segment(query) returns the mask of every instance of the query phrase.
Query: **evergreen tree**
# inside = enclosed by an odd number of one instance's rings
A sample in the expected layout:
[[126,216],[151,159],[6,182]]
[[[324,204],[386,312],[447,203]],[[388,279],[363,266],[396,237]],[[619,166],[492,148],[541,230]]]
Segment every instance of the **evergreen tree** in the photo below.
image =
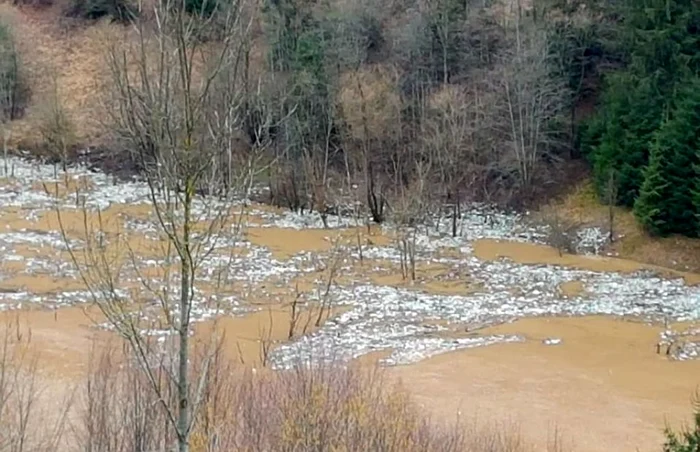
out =
[[696,77],[686,83],[679,91],[671,120],[665,124],[659,132],[659,140],[664,141],[671,150],[667,179],[673,188],[670,198],[666,201],[673,226],[669,232],[679,233],[690,236],[696,236],[698,232],[697,207],[694,198],[696,179],[695,167],[699,164],[697,151],[700,147],[700,78]]
[[698,231],[697,205],[695,195],[697,183],[696,170],[698,163],[698,150],[700,146],[700,78],[696,77],[687,81],[677,94],[669,117],[655,134],[651,161],[644,174],[645,178],[639,198],[635,206],[635,212],[642,222],[651,232],[661,234],[678,233],[690,236],[696,236]]
[[644,172],[644,181],[641,187],[639,196],[634,205],[634,213],[640,223],[652,234],[661,235],[666,234],[671,226],[669,213],[666,209],[667,205],[666,201],[671,193],[671,185],[665,177],[669,163],[667,159],[668,149],[661,143],[657,141],[652,148],[649,164]]
[[631,74],[615,74],[610,80],[604,111],[602,131],[598,144],[593,150],[590,156],[593,165],[596,183],[599,193],[605,188],[609,172],[614,169],[618,175],[617,184],[618,202],[623,205],[632,206],[639,192],[643,179],[643,169],[649,159],[649,147],[655,130],[659,127],[664,100],[660,95],[651,78],[636,80]]
[[[700,163],[695,165],[694,186],[693,196],[695,212],[695,217],[697,228],[696,235],[700,236]],[[696,161],[700,162],[700,146],[696,151]]]
[[[609,76],[602,97],[602,103],[598,117],[590,123],[581,139],[582,146],[588,146],[588,155],[593,167],[596,184],[601,194],[611,170],[618,174],[617,183],[618,203],[634,207],[635,213],[646,228],[657,234],[680,233],[693,236],[698,234],[700,198],[700,186],[694,168],[697,162],[700,92],[700,11],[695,0],[626,0],[622,20],[622,36],[627,52],[625,69]],[[664,111],[670,112],[666,120],[662,120]]]
[[654,77],[661,90],[667,94],[671,93],[676,83],[687,76],[697,74],[700,69],[700,10],[696,0],[628,0],[624,19],[625,39],[630,50],[630,70],[638,74]]

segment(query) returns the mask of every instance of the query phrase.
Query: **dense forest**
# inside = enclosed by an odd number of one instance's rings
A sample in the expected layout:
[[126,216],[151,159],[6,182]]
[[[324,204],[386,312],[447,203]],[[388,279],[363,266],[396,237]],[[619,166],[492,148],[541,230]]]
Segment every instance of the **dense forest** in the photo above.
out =
[[597,183],[601,191],[610,185],[608,180],[613,180],[617,202],[633,208],[640,222],[651,232],[657,234],[678,233],[696,237],[700,229],[700,80],[700,9],[695,1],[641,1],[625,12],[616,40],[621,52],[621,68],[606,75],[597,115],[587,123],[582,136],[582,147],[592,164]]
[[[460,204],[480,200],[518,208],[540,201],[570,184],[583,159],[588,162],[601,201],[632,208],[641,223],[651,234],[697,236],[700,229],[700,167],[698,145],[700,138],[700,10],[695,0],[357,0],[335,1],[297,0],[188,0],[172,2],[169,7],[182,9],[190,20],[178,38],[175,25],[159,23],[144,4],[123,0],[71,0],[62,10],[73,20],[114,20],[175,42],[181,38],[198,51],[227,47],[225,71],[221,64],[210,84],[185,103],[192,93],[161,93],[162,98],[133,97],[136,87],[119,66],[121,56],[139,53],[108,50],[117,93],[113,105],[132,104],[112,114],[111,150],[145,149],[157,159],[159,143],[142,141],[144,135],[155,141],[154,109],[188,106],[198,113],[183,123],[177,114],[167,121],[176,132],[169,139],[172,147],[187,141],[233,177],[236,168],[255,164],[265,168],[256,176],[270,186],[271,202],[297,210],[335,212],[352,196],[362,215],[380,223],[388,217],[410,223],[450,205],[457,217]],[[3,116],[10,120],[21,115],[24,90],[9,33],[2,33]],[[64,119],[57,113],[43,129],[47,151],[63,153],[67,149]],[[173,68],[186,63],[205,77],[212,63],[212,53],[198,61],[169,60]],[[138,63],[174,80],[178,71],[158,66],[155,59]]]

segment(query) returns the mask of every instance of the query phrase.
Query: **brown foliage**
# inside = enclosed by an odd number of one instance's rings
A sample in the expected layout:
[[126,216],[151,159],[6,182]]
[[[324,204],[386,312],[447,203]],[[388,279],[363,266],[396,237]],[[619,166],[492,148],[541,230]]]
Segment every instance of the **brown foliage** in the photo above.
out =
[[[191,447],[192,451],[358,451],[379,450],[401,452],[437,451],[518,452],[530,450],[510,425],[486,429],[461,426],[439,426],[420,413],[402,387],[389,383],[380,370],[330,364],[300,362],[293,370],[274,372],[237,369],[224,359],[220,351],[211,356],[199,354],[193,366],[194,370],[207,376],[201,387],[202,397],[194,412]],[[128,361],[120,363],[116,353],[108,350],[94,361],[83,396],[82,415],[78,424],[79,446],[84,450],[118,451],[135,450],[164,450],[173,440],[173,432],[168,429],[151,390],[143,379],[143,373]],[[164,390],[169,383],[167,376],[162,374]],[[163,394],[173,393],[166,389]]]
[[376,139],[385,136],[387,132],[395,129],[401,106],[401,99],[396,90],[397,76],[390,66],[375,65],[366,68],[362,68],[342,75],[339,84],[339,93],[338,100],[341,106],[344,118],[348,126],[351,135],[355,140]]

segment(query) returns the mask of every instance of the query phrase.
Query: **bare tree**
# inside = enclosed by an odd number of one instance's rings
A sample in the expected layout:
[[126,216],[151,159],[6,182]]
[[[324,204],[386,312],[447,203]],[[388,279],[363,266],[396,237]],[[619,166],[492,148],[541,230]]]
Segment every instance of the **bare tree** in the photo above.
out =
[[3,19],[0,23],[0,108],[3,120],[12,120],[21,116],[28,93],[22,77],[20,56],[16,47],[11,25]]
[[337,236],[333,241],[328,257],[324,263],[325,270],[324,284],[323,288],[319,287],[317,295],[320,301],[319,311],[315,323],[315,327],[320,327],[323,321],[330,317],[333,306],[333,298],[332,289],[335,284],[340,271],[341,271],[343,262],[346,256],[346,252],[341,243],[341,236]]
[[6,123],[18,117],[20,112],[21,90],[22,86],[20,82],[19,57],[15,44],[12,30],[9,24],[2,20],[0,23],[0,123],[2,129],[4,168],[4,175],[8,177],[7,158],[7,143],[10,138],[11,131]]
[[512,166],[522,189],[529,190],[536,179],[542,162],[545,158],[554,159],[556,150],[563,142],[552,127],[554,122],[564,113],[567,88],[563,80],[552,76],[552,56],[546,31],[534,24],[524,25],[525,16],[518,0],[513,33],[513,46],[503,56],[494,79],[498,81],[498,88],[504,93],[503,108],[504,120],[497,123],[503,124],[502,133],[512,152],[506,156],[506,171]]
[[267,311],[268,315],[268,323],[267,328],[263,326],[258,326],[259,348],[259,358],[262,367],[267,367],[274,342],[273,336],[274,324],[272,309],[269,307]]
[[614,228],[615,218],[615,207],[617,203],[617,183],[615,171],[611,170],[609,173],[604,190],[604,201],[608,209],[608,237],[609,243],[613,243],[615,238]]
[[542,210],[541,215],[541,221],[547,229],[547,242],[556,249],[560,257],[565,253],[576,253],[576,232],[579,226],[577,222],[565,217],[558,211],[556,207],[547,207]]
[[476,184],[479,172],[486,170],[481,163],[481,153],[477,149],[478,140],[476,133],[475,114],[476,104],[460,86],[446,86],[431,98],[429,115],[426,119],[425,132],[422,137],[424,149],[435,163],[437,176],[436,184],[443,189],[446,203],[451,204],[451,228],[453,238],[457,235],[458,219],[461,215],[461,204],[464,197],[475,196],[471,192]]
[[342,106],[342,113],[349,127],[348,141],[346,145],[346,152],[351,152],[351,156],[346,162],[348,178],[357,177],[361,184],[358,201],[365,205],[372,220],[377,223],[383,222],[386,217],[387,199],[386,166],[389,160],[384,149],[396,144],[396,132],[400,127],[400,99],[395,88],[396,70],[393,66],[376,66],[366,69],[355,69],[346,74],[341,81],[342,86],[339,93],[339,100]]
[[[203,372],[195,376],[190,366],[192,310],[199,302],[218,312],[220,308],[217,288],[230,283],[229,270],[233,252],[223,241],[232,228],[233,208],[236,196],[245,196],[251,180],[256,175],[259,153],[251,152],[233,160],[234,147],[242,133],[247,89],[246,66],[251,19],[242,1],[219,2],[213,15],[189,15],[178,2],[168,0],[154,5],[153,22],[136,21],[122,43],[112,43],[107,54],[114,87],[109,125],[117,141],[133,151],[133,157],[142,169],[157,227],[164,238],[163,272],[156,281],[140,272],[138,254],[129,248],[126,253],[132,265],[128,269],[119,255],[120,238],[106,235],[98,212],[96,221],[83,202],[85,218],[84,245],[79,251],[70,247],[73,261],[111,327],[125,339],[159,405],[179,451],[188,452],[190,437],[201,401],[207,366],[202,366]],[[162,344],[148,338],[154,326],[175,338]],[[207,283],[215,287],[207,300],[196,284],[205,274],[210,277]],[[219,32],[220,41],[202,39],[214,25]],[[140,284],[137,288],[123,286],[129,275],[135,275]]]
[[304,168],[306,174],[305,178],[309,187],[307,191],[310,193],[310,210],[316,209],[320,216],[324,227],[328,229],[328,216],[334,204],[333,199],[329,185],[329,168],[331,124],[329,120],[327,133],[324,148],[322,152],[316,152],[307,149],[303,154]]
[[298,281],[295,287],[295,294],[294,298],[291,303],[291,309],[289,325],[288,333],[287,338],[289,340],[293,339],[299,319],[300,315],[300,308],[299,304],[304,294],[299,290],[299,286]]
[[468,1],[442,0],[425,0],[423,3],[428,26],[431,32],[425,37],[432,40],[428,45],[435,48],[429,51],[433,61],[432,65],[436,80],[447,85],[457,74],[459,66],[466,59],[460,53],[466,46],[461,41],[463,31],[467,28],[463,22],[470,6]]
[[396,243],[400,256],[400,266],[403,279],[409,279],[413,282],[416,278],[417,228],[426,222],[429,202],[428,191],[429,176],[432,170],[430,161],[416,162],[416,176],[414,181],[409,187],[400,187],[399,192],[394,198],[392,210],[392,219],[396,228]]

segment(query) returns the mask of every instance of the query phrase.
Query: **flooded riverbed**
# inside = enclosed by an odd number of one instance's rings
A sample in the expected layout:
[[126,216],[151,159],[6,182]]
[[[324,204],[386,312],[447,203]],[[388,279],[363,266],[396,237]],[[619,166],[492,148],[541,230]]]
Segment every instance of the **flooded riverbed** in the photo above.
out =
[[[584,450],[605,450],[602,445],[619,444],[642,450],[653,440],[659,443],[664,416],[677,423],[689,410],[688,400],[700,379],[697,321],[700,317],[699,277],[608,257],[562,255],[543,244],[546,231],[515,216],[477,205],[465,211],[456,239],[449,235],[449,222],[416,230],[416,280],[402,277],[400,252],[391,225],[369,230],[351,218],[332,217],[326,230],[317,215],[301,215],[239,200],[234,208],[237,224],[228,225],[198,274],[193,320],[200,334],[214,324],[225,330],[228,352],[245,365],[260,366],[263,360],[275,368],[286,368],[301,358],[349,360],[375,354],[435,414],[450,419],[457,411],[480,412],[489,419],[511,414],[530,437],[556,424]],[[145,184],[119,182],[106,175],[76,168],[66,180],[51,166],[12,160],[10,173],[0,181],[1,220],[0,306],[6,318],[17,312],[33,329],[51,369],[58,374],[75,375],[85,365],[87,352],[96,336],[109,336],[104,320],[90,307],[91,297],[72,263],[64,239],[77,251],[98,231],[105,236],[114,264],[121,263],[120,288],[143,307],[143,320],[158,336],[170,334],[158,322],[158,302],[142,289],[143,278],[161,282],[170,267]],[[606,235],[592,228],[580,233],[581,249],[599,249]],[[217,283],[217,269],[225,265],[230,277],[224,287]],[[261,356],[262,342],[271,344],[269,356]],[[198,211],[206,220],[207,208],[200,202]],[[85,227],[96,229],[86,236]]]

